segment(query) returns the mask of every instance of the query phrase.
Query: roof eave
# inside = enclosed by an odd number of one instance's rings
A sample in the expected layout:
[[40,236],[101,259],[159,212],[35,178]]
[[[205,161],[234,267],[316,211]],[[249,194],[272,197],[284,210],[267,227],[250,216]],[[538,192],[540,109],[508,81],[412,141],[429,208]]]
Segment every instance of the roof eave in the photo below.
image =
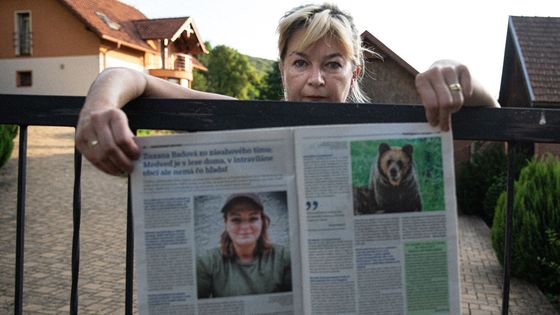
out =
[[388,55],[396,62],[408,72],[415,77],[419,72],[404,60],[389,48],[378,39],[366,30],[361,35],[361,39],[366,39]]
[[535,96],[532,87],[528,71],[526,65],[525,60],[515,29],[512,16],[509,16],[509,28],[511,32],[513,45],[516,52],[519,57],[520,65],[523,76],[526,84],[525,85],[527,89],[531,103],[535,103]]
[[102,34],[100,37],[104,40],[105,40],[116,43],[117,45],[122,46],[120,45],[127,47],[149,53],[157,53],[157,51],[155,50],[149,49],[141,46],[117,39],[108,35]]

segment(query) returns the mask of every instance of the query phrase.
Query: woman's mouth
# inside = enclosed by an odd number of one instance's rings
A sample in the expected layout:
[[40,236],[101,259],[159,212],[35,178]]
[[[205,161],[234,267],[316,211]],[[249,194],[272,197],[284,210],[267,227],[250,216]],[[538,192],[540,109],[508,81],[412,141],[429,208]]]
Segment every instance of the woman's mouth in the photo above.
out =
[[316,102],[325,101],[326,99],[326,97],[320,96],[305,96],[304,99],[305,101]]

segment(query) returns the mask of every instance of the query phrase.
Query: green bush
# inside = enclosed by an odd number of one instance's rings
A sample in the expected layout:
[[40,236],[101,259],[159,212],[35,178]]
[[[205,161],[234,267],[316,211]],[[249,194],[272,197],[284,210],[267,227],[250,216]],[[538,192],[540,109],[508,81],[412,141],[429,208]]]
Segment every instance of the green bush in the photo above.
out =
[[502,143],[492,143],[486,144],[482,142],[475,142],[475,151],[472,155],[470,160],[461,164],[457,173],[457,200],[460,211],[465,214],[474,214],[483,217],[483,202],[489,188],[493,183],[496,178],[505,176],[507,169],[507,159],[504,148]]
[[505,174],[501,174],[495,177],[492,182],[485,195],[483,202],[483,219],[488,226],[492,226],[493,219],[497,201],[499,197],[507,188],[507,177]]
[[13,144],[14,146],[13,140],[17,134],[18,127],[15,125],[0,125],[0,168],[7,162],[10,157],[13,150]]
[[[557,238],[560,231],[560,159],[548,156],[540,160],[532,159],[526,167],[522,169],[518,180],[514,183],[514,196],[512,242],[512,254],[511,267],[512,275],[535,283],[546,292],[560,292],[560,285],[557,267],[560,263],[560,246],[558,246]],[[499,260],[503,263],[503,257],[506,205],[506,193],[502,193],[497,204],[492,229],[492,244]],[[553,271],[556,265],[556,273]]]

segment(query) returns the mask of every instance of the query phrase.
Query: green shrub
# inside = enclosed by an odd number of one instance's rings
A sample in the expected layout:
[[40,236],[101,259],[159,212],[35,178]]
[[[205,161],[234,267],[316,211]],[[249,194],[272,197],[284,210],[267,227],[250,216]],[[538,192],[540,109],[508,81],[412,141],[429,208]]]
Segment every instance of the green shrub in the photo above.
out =
[[493,219],[497,201],[499,197],[507,188],[507,177],[505,174],[501,174],[495,177],[492,182],[485,195],[483,202],[483,219],[488,226],[492,226]]
[[[554,268],[560,264],[560,247],[556,241],[560,230],[560,161],[556,157],[548,156],[540,160],[532,159],[526,167],[522,169],[518,180],[514,183],[514,196],[512,242],[512,250],[511,271],[513,276],[525,279],[537,284],[544,292],[560,292],[560,284],[558,274],[554,274]],[[502,193],[497,204],[492,229],[492,245],[500,262],[503,263],[503,257],[506,205],[506,193]]]
[[17,134],[18,127],[15,125],[0,125],[0,168],[7,162],[10,157],[13,150],[13,144],[14,146],[13,140]]
[[457,173],[457,198],[458,206],[461,212],[467,214],[474,214],[483,217],[483,203],[486,193],[496,178],[505,176],[507,169],[507,158],[502,143],[492,143],[486,144],[482,142],[475,142],[475,151],[472,155],[470,160],[461,164]]

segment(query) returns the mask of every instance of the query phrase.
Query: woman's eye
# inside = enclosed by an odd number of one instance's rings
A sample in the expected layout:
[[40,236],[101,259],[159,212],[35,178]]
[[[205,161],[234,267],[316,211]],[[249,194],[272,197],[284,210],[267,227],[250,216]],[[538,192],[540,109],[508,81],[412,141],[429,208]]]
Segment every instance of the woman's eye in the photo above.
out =
[[294,60],[293,65],[297,68],[301,68],[305,67],[307,63],[303,60],[300,59],[295,61]]
[[237,218],[233,218],[232,217],[231,222],[235,224],[239,224],[241,223],[241,219]]
[[343,66],[338,62],[328,62],[326,65],[328,69],[333,70],[337,70],[341,68]]
[[251,219],[250,217],[250,222],[254,223],[255,222],[259,221],[260,218],[258,217],[252,217]]

